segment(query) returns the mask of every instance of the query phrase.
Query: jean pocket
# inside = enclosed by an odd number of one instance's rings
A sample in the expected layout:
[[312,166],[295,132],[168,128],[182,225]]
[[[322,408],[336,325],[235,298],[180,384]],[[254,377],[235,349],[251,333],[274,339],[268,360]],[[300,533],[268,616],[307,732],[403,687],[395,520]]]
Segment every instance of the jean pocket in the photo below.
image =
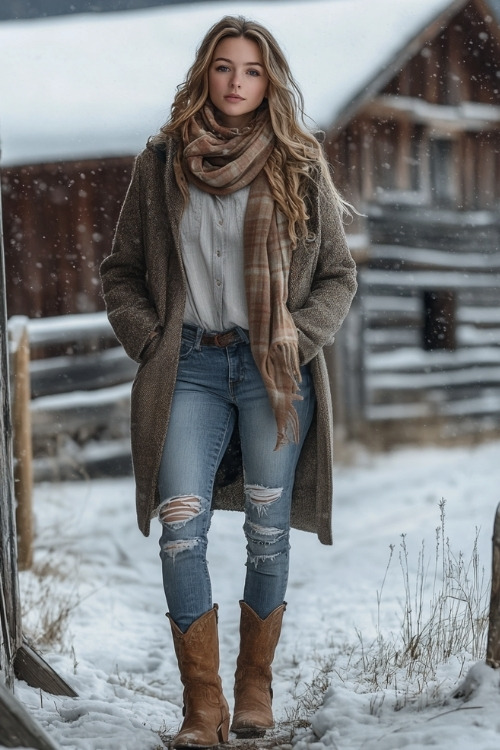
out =
[[195,342],[183,336],[181,340],[181,343],[179,355],[179,360],[185,360],[189,357],[193,350],[195,345]]

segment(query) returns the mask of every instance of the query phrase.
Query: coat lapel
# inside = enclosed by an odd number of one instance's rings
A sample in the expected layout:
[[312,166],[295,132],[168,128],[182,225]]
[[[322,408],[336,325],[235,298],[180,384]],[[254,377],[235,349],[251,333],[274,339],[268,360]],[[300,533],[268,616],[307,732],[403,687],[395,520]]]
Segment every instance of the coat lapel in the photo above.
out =
[[180,241],[180,223],[183,211],[183,197],[175,179],[175,175],[173,165],[173,160],[177,146],[177,142],[172,142],[169,147],[165,152],[165,170],[164,174],[165,188],[165,201],[167,213],[173,236],[176,251],[180,266],[183,268]]
[[149,148],[154,154],[155,176],[151,195],[149,199],[154,207],[153,216],[160,217],[157,228],[153,233],[151,245],[154,249],[154,277],[149,280],[154,291],[154,298],[160,321],[165,326],[167,299],[171,308],[175,297],[175,309],[184,309],[186,290],[186,281],[183,264],[180,237],[180,224],[183,211],[183,198],[175,179],[173,167],[173,158],[177,143],[170,142]]

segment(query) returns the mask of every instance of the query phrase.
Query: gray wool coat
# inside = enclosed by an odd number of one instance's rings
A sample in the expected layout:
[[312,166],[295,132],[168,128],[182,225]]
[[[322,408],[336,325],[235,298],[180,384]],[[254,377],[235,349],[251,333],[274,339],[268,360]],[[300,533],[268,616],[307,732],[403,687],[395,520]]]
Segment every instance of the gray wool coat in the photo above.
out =
[[[168,426],[177,368],[186,295],[186,287],[179,236],[183,200],[175,180],[172,163],[177,143],[170,141],[164,147],[147,148],[137,157],[130,185],[120,214],[111,253],[102,263],[101,272],[104,296],[110,323],[128,355],[139,364],[131,395],[131,440],[136,489],[136,504],[139,529],[147,536],[159,502],[157,479],[165,435]],[[333,433],[331,397],[323,347],[331,343],[347,313],[356,290],[356,273],[337,211],[328,200],[319,180],[312,184],[308,198],[309,236],[293,252],[289,282],[288,306],[297,328],[301,364],[310,363],[317,400],[315,416],[299,459],[294,486],[291,521],[294,527],[316,533],[322,543],[331,544]],[[236,432],[218,471],[212,508],[243,510],[244,497],[241,458]],[[162,332],[147,346],[150,333],[159,324]]]

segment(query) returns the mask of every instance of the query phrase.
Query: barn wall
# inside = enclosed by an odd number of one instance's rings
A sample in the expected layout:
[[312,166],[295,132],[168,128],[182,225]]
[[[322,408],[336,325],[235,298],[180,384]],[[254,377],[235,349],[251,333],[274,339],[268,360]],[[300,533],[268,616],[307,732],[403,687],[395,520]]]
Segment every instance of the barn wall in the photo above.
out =
[[[383,446],[415,438],[453,439],[500,432],[500,123],[499,48],[488,27],[471,5],[434,41],[423,45],[421,50],[339,135],[331,138],[330,151],[339,184],[365,215],[354,222],[350,232],[365,232],[369,249],[359,267],[360,286],[354,311],[347,321],[344,349],[345,360],[350,368],[351,434]],[[358,355],[352,350],[360,344]]]
[[131,174],[132,158],[116,158],[5,168],[2,173],[2,200],[3,206],[8,316],[22,314],[32,318],[95,311],[103,309],[98,272],[100,261],[109,253],[114,229]]

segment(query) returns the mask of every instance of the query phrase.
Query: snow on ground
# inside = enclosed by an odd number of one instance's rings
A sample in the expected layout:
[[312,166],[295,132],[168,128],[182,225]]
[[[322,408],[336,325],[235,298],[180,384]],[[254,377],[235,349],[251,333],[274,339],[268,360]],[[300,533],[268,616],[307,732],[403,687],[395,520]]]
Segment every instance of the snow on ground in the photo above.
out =
[[[484,665],[484,649],[476,656],[465,650],[440,666],[419,692],[417,681],[400,673],[397,686],[375,688],[372,668],[361,661],[378,633],[389,641],[399,633],[405,589],[398,558],[403,541],[407,548],[409,585],[416,583],[423,540],[431,570],[442,498],[446,499],[444,531],[454,555],[469,560],[476,538],[479,560],[489,580],[491,560],[491,534],[500,483],[500,442],[474,448],[407,449],[380,456],[360,452],[350,466],[337,466],[333,548],[321,546],[313,535],[293,531],[291,575],[283,634],[274,665],[275,717],[282,724],[277,736],[295,750],[418,750],[429,747],[445,750],[497,750],[500,740],[500,674]],[[157,547],[157,528],[147,540],[136,530],[132,479],[39,485],[36,489],[36,571],[45,570],[49,577],[21,573],[25,629],[39,630],[39,617],[70,611],[63,625],[63,645],[42,649],[47,660],[77,691],[78,698],[54,697],[17,682],[16,694],[61,748],[72,750],[157,750],[177,728],[181,719],[181,693],[165,611]],[[227,696],[231,703],[232,678],[237,651],[238,605],[244,579],[244,549],[241,514],[219,512],[214,515],[209,552],[215,599],[220,607],[221,673]],[[330,663],[323,705],[314,709],[311,727],[297,728],[292,740],[286,730],[295,708],[303,718],[310,684],[320,682],[323,668]],[[449,697],[467,676],[462,698]],[[386,576],[391,546],[395,551]]]

